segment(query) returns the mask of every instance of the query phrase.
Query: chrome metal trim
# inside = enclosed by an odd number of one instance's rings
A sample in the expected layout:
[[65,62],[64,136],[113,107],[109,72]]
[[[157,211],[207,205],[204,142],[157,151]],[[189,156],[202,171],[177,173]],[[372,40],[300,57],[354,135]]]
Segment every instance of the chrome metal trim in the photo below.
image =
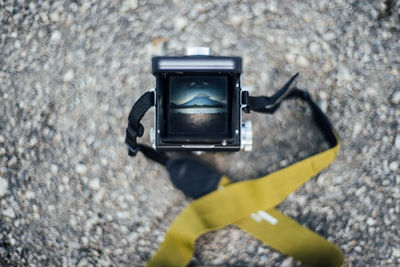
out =
[[183,70],[195,70],[212,69],[216,69],[233,70],[235,66],[234,60],[222,59],[218,60],[202,59],[194,59],[182,61],[181,59],[161,59],[158,64],[160,70],[178,69]]
[[[157,112],[156,107],[157,107],[156,103],[157,97],[155,88],[152,88],[148,91],[153,92],[154,92],[154,108],[155,106],[154,115],[154,121],[153,119],[154,126],[153,131],[154,129],[154,136],[152,144],[152,146],[155,150],[156,148],[156,130],[157,130],[156,125]],[[150,131],[150,139],[151,141],[151,137],[152,131]]]
[[187,56],[200,55],[206,56],[210,55],[210,48],[208,47],[188,47],[186,50],[186,54]]
[[209,148],[213,148],[216,146],[214,145],[181,145],[181,147],[186,148],[191,148],[189,149],[197,148],[202,149]]

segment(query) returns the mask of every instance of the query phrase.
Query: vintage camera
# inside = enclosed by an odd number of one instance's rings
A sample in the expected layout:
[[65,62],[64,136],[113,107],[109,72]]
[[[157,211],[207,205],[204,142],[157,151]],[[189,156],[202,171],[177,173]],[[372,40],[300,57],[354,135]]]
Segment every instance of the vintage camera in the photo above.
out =
[[166,56],[152,57],[152,72],[156,79],[155,98],[155,125],[150,134],[155,149],[160,150],[223,151],[251,150],[252,138],[251,125],[250,121],[242,123],[241,113],[242,109],[242,89],[241,85],[242,63],[242,57],[211,56],[208,48],[202,47],[188,48],[185,56],[170,57]]

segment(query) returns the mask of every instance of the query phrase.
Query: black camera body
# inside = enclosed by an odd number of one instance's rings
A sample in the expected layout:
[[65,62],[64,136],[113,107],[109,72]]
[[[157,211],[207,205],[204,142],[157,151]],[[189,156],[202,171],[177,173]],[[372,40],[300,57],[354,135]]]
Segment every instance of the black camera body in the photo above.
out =
[[156,79],[155,98],[155,127],[151,134],[153,141],[153,147],[158,150],[236,151],[243,147],[241,140],[242,126],[241,112],[242,106],[241,96],[242,92],[241,85],[242,63],[241,57],[210,56],[207,48],[196,48],[184,56],[160,56],[152,58],[152,72]]

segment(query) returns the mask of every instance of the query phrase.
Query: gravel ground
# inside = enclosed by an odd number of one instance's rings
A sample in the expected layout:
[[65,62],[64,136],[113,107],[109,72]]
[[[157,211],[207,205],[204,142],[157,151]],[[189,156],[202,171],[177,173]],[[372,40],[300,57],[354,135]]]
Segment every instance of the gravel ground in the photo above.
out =
[[[343,140],[338,159],[328,169],[294,193],[278,207],[286,213],[339,246],[345,254],[348,266],[400,266],[400,129],[400,1],[294,1],[218,1],[210,2],[184,1],[28,1],[0,1],[0,214],[0,265],[76,265],[80,266],[143,265],[155,251],[169,225],[190,200],[172,187],[163,168],[140,155],[134,159],[128,157],[123,141],[128,112],[135,100],[156,83],[150,72],[151,56],[158,54],[179,55],[185,47],[196,45],[210,46],[214,54],[243,56],[244,62],[243,84],[252,85],[254,95],[271,94],[298,70],[301,74],[296,86],[308,89],[331,119]],[[255,114],[246,115],[246,119],[252,119],[254,130],[254,151],[229,154],[206,154],[201,156],[237,180],[251,178],[273,171],[319,151],[324,146],[322,138],[311,121],[309,112],[304,104],[296,102],[285,103],[274,116]],[[198,240],[193,262],[202,264],[240,266],[290,266],[299,264],[271,249],[237,228],[231,226],[205,235]],[[143,118],[147,130],[152,124],[153,110]]]

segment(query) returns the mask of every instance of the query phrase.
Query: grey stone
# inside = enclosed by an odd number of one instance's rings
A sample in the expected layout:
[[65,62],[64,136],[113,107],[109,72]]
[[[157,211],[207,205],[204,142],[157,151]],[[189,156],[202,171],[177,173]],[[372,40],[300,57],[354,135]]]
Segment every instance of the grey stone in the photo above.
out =
[[9,159],[7,166],[8,164],[8,167],[12,167],[16,165],[18,161],[17,157],[13,156]]
[[2,213],[3,215],[11,218],[15,218],[15,213],[13,208],[11,207],[6,207],[8,208],[3,209]]
[[314,42],[311,42],[309,45],[309,51],[313,54],[311,55],[317,56],[320,51],[320,47],[318,43]]
[[296,60],[297,64],[302,67],[306,67],[309,66],[309,60],[305,57],[301,55],[299,55]]
[[93,178],[95,179],[91,179],[89,183],[89,187],[94,190],[99,190],[101,188],[100,184],[100,180],[97,178]]
[[1,177],[0,178],[0,198],[4,196],[8,191],[8,182],[5,178]]
[[124,12],[137,9],[138,7],[138,1],[136,0],[126,0],[124,1],[123,2],[122,7],[122,11]]
[[396,172],[399,167],[399,163],[395,161],[391,162],[389,165],[389,169],[394,172]]
[[66,72],[65,73],[63,77],[64,81],[65,82],[70,82],[74,80],[74,71],[71,69],[70,69]]
[[280,265],[280,267],[289,267],[293,266],[293,258],[291,257],[287,257]]
[[350,81],[354,78],[353,77],[351,73],[348,68],[344,65],[339,65],[337,73],[337,79],[339,80],[346,81]]
[[324,34],[323,34],[322,38],[326,41],[331,41],[337,38],[336,34],[334,32],[330,31],[328,32]]
[[57,43],[61,40],[62,35],[61,35],[60,31],[56,30],[53,32],[52,33],[50,39],[52,42]]
[[234,26],[238,26],[242,23],[243,19],[243,16],[239,14],[234,14],[236,15],[231,16],[229,19],[230,24]]
[[396,105],[400,103],[400,90],[397,91],[393,94],[391,98],[391,102]]
[[184,17],[176,17],[174,20],[174,26],[176,31],[179,32],[183,30],[186,26],[188,22],[186,18]]
[[396,258],[400,258],[400,247],[395,247],[397,248],[392,248],[392,256]]
[[395,140],[394,144],[396,149],[399,150],[400,150],[400,134],[399,134],[395,137]]
[[86,174],[87,170],[87,167],[83,164],[77,164],[75,167],[75,171],[79,174],[83,175]]

